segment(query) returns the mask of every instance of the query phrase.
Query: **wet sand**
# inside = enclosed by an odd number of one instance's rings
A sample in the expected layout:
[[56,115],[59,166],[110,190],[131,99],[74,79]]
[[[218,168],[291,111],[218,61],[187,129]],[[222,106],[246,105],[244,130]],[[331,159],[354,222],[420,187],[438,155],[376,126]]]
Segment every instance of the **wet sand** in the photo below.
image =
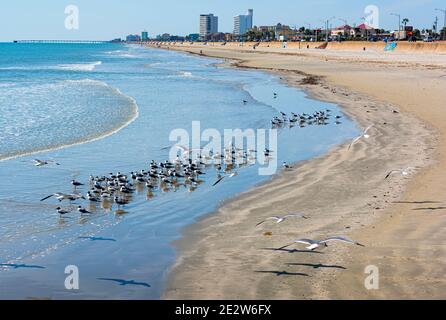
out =
[[[312,54],[282,53],[272,48],[262,48],[262,52],[238,48],[183,45],[172,49],[224,58],[238,67],[263,69],[278,73],[291,85],[303,88],[314,98],[339,104],[344,112],[364,128],[374,123],[370,139],[361,141],[348,151],[348,144],[337,147],[322,157],[298,164],[290,171],[282,172],[273,180],[224,203],[217,212],[209,215],[185,230],[183,238],[175,243],[180,253],[172,271],[163,297],[167,299],[409,299],[446,298],[446,278],[443,274],[446,260],[446,210],[444,189],[446,157],[446,115],[444,108],[446,81],[444,69],[445,55],[439,55],[427,65],[420,63],[421,56],[414,59],[412,54],[401,54],[394,64],[380,54],[362,59],[360,52],[323,51]],[[337,244],[313,253],[298,251],[303,247],[296,246],[286,250],[274,250],[298,238],[320,238],[334,235],[346,235],[366,245],[362,247]],[[278,226],[255,227],[256,223],[268,216],[303,211],[310,219],[294,219]],[[367,290],[364,285],[365,269],[369,264],[379,267],[380,290]],[[416,174],[406,177],[396,175],[384,180],[388,171],[408,166],[420,166]],[[271,231],[273,236],[263,236],[264,231]]]

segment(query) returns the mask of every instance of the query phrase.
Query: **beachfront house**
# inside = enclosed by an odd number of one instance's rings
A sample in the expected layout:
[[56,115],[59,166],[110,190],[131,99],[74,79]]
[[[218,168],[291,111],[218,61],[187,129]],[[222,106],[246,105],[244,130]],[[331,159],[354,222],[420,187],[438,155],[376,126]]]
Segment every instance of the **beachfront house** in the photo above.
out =
[[355,37],[365,38],[368,39],[377,35],[377,30],[370,26],[364,23],[355,28]]
[[354,28],[346,24],[335,28],[331,30],[331,37],[334,38],[348,38],[355,37],[356,33]]

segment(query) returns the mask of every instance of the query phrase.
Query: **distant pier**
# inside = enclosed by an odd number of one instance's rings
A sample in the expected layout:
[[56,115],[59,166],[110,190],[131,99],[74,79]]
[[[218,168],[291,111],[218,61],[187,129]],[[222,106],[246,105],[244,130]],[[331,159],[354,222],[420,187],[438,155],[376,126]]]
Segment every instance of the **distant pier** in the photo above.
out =
[[14,43],[39,44],[99,44],[110,43],[110,41],[106,41],[86,40],[14,40]]

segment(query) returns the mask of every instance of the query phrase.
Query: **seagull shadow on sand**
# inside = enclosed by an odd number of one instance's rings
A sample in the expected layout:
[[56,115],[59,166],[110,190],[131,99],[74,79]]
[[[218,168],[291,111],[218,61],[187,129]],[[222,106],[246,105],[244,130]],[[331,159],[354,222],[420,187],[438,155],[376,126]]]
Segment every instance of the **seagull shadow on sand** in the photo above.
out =
[[0,264],[0,267],[6,267],[14,269],[45,269],[45,267],[36,265],[17,264],[2,264],[4,263]]
[[348,269],[344,267],[339,265],[330,265],[318,264],[300,263],[287,263],[287,266],[299,266],[310,267],[314,269],[328,268],[335,269],[342,269],[344,270]]
[[307,274],[303,273],[295,273],[284,271],[255,271],[256,273],[260,273],[273,274],[277,276],[298,276],[311,277]]
[[141,286],[149,288],[151,287],[148,283],[140,282],[138,282],[134,280],[129,280],[110,278],[97,278],[98,280],[114,282],[119,284],[121,286],[133,285],[134,286]]
[[425,211],[429,210],[432,211],[441,210],[445,210],[446,208],[445,206],[441,206],[443,207],[431,207],[419,208],[415,208],[411,210],[418,211]]
[[396,201],[391,203],[400,204],[438,204],[442,202],[436,201],[430,201],[426,200],[428,201]]
[[276,251],[280,251],[290,253],[302,253],[319,254],[324,254],[324,253],[319,251],[303,250],[296,249],[278,248],[262,248],[262,250]]

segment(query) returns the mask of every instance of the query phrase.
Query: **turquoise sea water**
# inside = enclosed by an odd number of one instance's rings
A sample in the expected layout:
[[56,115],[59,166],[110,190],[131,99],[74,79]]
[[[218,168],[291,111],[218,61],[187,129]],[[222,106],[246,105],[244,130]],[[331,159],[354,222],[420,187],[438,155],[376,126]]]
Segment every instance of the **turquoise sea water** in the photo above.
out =
[[[330,109],[335,116],[341,114],[337,106],[308,99],[302,91],[283,85],[277,77],[263,72],[238,70],[215,66],[219,60],[133,46],[105,44],[99,45],[54,45],[0,44],[0,160],[0,250],[0,298],[45,297],[67,299],[78,298],[123,299],[157,299],[161,295],[169,267],[175,262],[176,253],[171,243],[180,236],[181,229],[216,209],[220,203],[272,177],[258,175],[257,165],[239,171],[239,175],[212,188],[217,173],[209,169],[202,185],[193,191],[186,188],[155,191],[153,197],[147,197],[147,190],[140,188],[130,204],[125,207],[126,214],[116,214],[116,208],[110,210],[82,201],[78,202],[95,213],[83,219],[75,211],[62,220],[54,210],[59,204],[54,198],[43,202],[38,201],[52,192],[71,192],[70,180],[74,178],[87,183],[89,175],[106,175],[110,172],[127,172],[147,169],[152,159],[158,162],[168,159],[169,133],[176,128],[191,129],[192,121],[200,121],[202,129],[271,128],[270,120],[281,111],[299,113]],[[309,159],[354,136],[358,131],[350,120],[343,118],[340,124],[279,129],[278,135],[277,162],[293,162]],[[67,291],[64,285],[66,265],[77,265],[80,273],[80,290]],[[32,158],[53,159],[62,164],[38,168],[33,166]],[[100,280],[100,278],[123,279],[146,283],[151,286],[131,285],[122,286],[117,282]],[[79,239],[92,236],[109,240]],[[79,188],[85,194],[87,188]]]

